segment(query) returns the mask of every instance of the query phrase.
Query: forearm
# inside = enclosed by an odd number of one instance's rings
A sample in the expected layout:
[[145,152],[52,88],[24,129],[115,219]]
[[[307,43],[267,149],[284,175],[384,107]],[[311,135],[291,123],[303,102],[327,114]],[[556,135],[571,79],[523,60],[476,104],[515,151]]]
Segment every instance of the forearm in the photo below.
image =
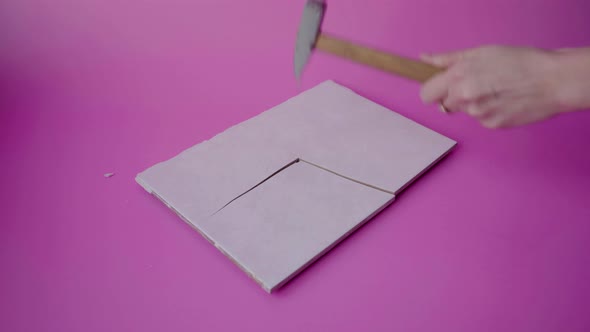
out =
[[590,48],[580,48],[554,52],[550,55],[552,64],[551,66],[552,86],[556,101],[562,111],[572,111],[590,108]]

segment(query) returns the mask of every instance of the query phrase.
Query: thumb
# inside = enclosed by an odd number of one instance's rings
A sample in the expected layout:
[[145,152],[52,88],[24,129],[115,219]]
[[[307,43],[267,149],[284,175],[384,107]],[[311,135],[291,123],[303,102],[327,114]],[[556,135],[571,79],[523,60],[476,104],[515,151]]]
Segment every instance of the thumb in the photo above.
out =
[[458,51],[446,53],[436,54],[421,54],[421,60],[435,66],[446,68],[451,66],[463,59],[471,50],[462,50]]

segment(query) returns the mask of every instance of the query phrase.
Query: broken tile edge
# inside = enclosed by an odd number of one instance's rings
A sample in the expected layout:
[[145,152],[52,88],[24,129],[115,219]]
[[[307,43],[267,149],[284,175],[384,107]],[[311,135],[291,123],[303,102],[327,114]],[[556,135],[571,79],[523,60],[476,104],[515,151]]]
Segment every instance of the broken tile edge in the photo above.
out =
[[163,203],[167,208],[173,212],[183,221],[196,231],[212,245],[231,261],[246,274],[268,293],[271,293],[271,289],[265,284],[255,276],[255,274],[237,261],[230,253],[225,250],[216,242],[203,230],[191,222],[179,211],[167,202],[164,198],[159,195],[148,185],[138,175],[135,179],[138,184],[142,187],[150,194],[156,198]]
[[339,244],[367,223],[386,208],[393,203],[396,197],[394,194],[389,194],[393,197],[389,200],[378,209],[376,210],[337,239],[330,245],[321,251],[315,256],[306,263],[296,270],[282,281],[271,288],[268,292],[272,294],[274,292],[284,286],[299,274],[309,267],[333,249]]
[[401,193],[408,187],[414,183],[426,173],[433,168],[434,168],[434,166],[438,164],[453,151],[454,151],[458,144],[455,140],[453,143],[450,148],[446,150],[446,152],[441,155],[419,173],[408,181],[408,182],[394,193],[395,195],[399,195]]

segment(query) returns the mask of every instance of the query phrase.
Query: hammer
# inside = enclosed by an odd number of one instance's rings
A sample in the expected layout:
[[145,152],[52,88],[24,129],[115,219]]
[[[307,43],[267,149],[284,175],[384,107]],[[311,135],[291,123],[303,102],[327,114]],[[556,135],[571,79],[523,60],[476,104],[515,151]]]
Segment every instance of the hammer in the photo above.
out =
[[331,36],[322,33],[321,27],[326,7],[324,0],[308,0],[304,8],[303,14],[298,32],[295,50],[294,63],[295,77],[299,79],[305,66],[309,59],[313,50],[316,49],[385,71],[396,75],[422,83],[426,81],[436,74],[443,71],[444,69],[419,61],[373,49]]

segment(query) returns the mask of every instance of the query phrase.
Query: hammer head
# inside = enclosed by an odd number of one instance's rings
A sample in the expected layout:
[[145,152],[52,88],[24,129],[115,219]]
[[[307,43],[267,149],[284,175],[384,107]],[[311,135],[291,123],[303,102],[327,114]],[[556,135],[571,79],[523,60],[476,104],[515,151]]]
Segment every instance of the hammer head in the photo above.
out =
[[324,0],[308,0],[304,8],[297,36],[294,58],[294,65],[295,77],[299,79],[315,45],[317,37],[319,36],[326,6]]

